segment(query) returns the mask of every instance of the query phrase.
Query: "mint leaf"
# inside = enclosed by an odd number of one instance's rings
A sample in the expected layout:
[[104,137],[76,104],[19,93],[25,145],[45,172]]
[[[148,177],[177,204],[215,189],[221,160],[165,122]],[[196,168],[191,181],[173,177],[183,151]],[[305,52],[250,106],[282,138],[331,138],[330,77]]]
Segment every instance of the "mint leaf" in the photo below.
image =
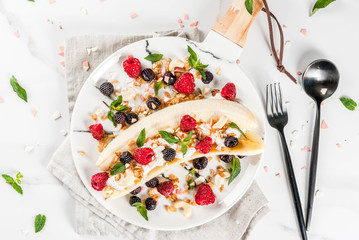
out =
[[245,6],[249,14],[252,15],[253,11],[253,0],[246,0],[245,2]]
[[233,122],[231,122],[229,126],[229,127],[237,129],[246,139],[248,139],[244,132],[238,127],[238,125]]
[[119,162],[115,164],[111,170],[110,175],[116,175],[125,171],[126,167],[125,164],[121,163],[123,162]]
[[114,113],[112,111],[108,111],[107,118],[113,123],[114,127],[117,127],[117,124],[114,119]]
[[35,233],[40,232],[43,228],[45,226],[46,220],[46,216],[44,215],[38,214],[35,219],[35,224],[34,222],[35,228]]
[[357,105],[357,103],[353,100],[350,98],[340,97],[342,98],[339,98],[342,103],[347,109],[352,111],[355,110],[355,109]]
[[111,103],[110,108],[114,109],[116,107],[122,103],[122,95],[120,95],[116,100]]
[[147,210],[145,206],[141,203],[139,202],[135,202],[137,203],[133,203],[132,206],[136,206],[137,208],[137,210],[146,221],[148,221]]
[[159,133],[163,139],[165,139],[168,143],[172,144],[170,143],[178,143],[180,140],[176,138],[171,134],[163,130],[162,130],[160,131],[159,132]]
[[190,54],[191,61],[192,60],[195,64],[197,61],[197,55],[192,48],[188,45],[188,49],[187,49]]
[[187,183],[188,188],[189,190],[193,190],[195,186],[195,184],[191,184],[196,182],[194,181],[193,176]]
[[228,181],[228,185],[230,185],[230,184],[239,174],[241,170],[241,166],[238,158],[236,157],[234,157],[232,161],[232,167],[230,171],[229,169],[230,174],[231,174],[229,179]]
[[23,191],[20,185],[19,185],[15,182],[14,182],[11,184],[14,189],[15,190],[20,194],[22,195],[23,193]]
[[10,83],[14,91],[15,92],[16,92],[18,96],[26,102],[27,102],[27,94],[25,89],[21,87],[17,80],[13,75],[10,80]]
[[[183,142],[187,142],[191,139],[193,131],[192,129],[189,134],[186,138],[183,139]],[[188,145],[188,144],[187,143],[187,145]]]
[[330,3],[334,2],[336,0],[317,0],[314,6],[310,15],[311,16],[315,14],[319,9],[327,7]]
[[125,111],[129,109],[129,107],[122,105],[119,106],[113,109],[116,111],[119,112]]
[[200,72],[201,75],[203,79],[206,79],[206,76],[203,70],[204,68],[208,67],[208,65],[202,64],[199,59],[197,61],[197,55],[190,46],[186,46],[189,48],[187,49],[190,54],[190,56],[188,60],[189,65],[194,69],[195,69]]
[[163,56],[163,54],[149,54],[148,56],[143,59],[145,59],[152,62],[156,62],[161,60]]
[[195,172],[195,170],[197,169],[193,168],[188,172],[193,176],[194,176]]
[[34,2],[35,2],[35,0],[29,0],[27,1]]
[[138,137],[136,141],[136,143],[139,148],[143,146],[145,142],[146,139],[145,128],[143,128]]
[[11,185],[14,181],[14,180],[11,176],[4,174],[2,174],[2,176],[6,181],[6,183],[10,183]]
[[155,82],[154,87],[154,91],[156,96],[158,96],[158,92],[160,88],[161,89],[162,88],[164,83],[162,82],[164,81],[157,81],[159,82]]
[[16,180],[15,181],[19,184],[21,184],[21,180],[19,179],[23,178],[23,176],[19,171],[16,176]]
[[188,148],[187,147],[188,144],[187,144],[184,142],[181,143],[181,148],[183,155],[184,156],[187,152]]

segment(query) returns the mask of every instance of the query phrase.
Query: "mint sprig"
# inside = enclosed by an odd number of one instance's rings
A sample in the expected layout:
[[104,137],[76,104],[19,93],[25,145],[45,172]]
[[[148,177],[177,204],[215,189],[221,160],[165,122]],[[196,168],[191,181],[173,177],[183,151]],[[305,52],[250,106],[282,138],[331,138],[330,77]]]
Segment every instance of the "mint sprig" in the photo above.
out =
[[204,69],[209,66],[208,65],[202,64],[200,61],[200,59],[197,59],[197,55],[194,51],[189,45],[187,50],[190,54],[188,61],[189,64],[192,68],[197,70],[201,75],[203,79],[206,79],[206,77],[205,73],[203,69]]
[[18,184],[21,184],[21,180],[19,179],[23,178],[23,176],[19,171],[16,176],[16,177],[15,181],[11,176],[4,174],[2,174],[2,176],[6,181],[6,183],[10,184],[13,188],[16,191],[20,194],[22,195],[23,193],[23,191],[20,185]]
[[116,175],[125,171],[126,167],[125,164],[121,163],[123,162],[119,162],[117,163],[113,166],[113,167],[110,172],[110,175]]
[[139,148],[143,146],[145,142],[146,139],[145,128],[143,128],[140,133],[136,141],[136,144]]
[[187,153],[188,147],[187,147],[191,142],[190,140],[192,136],[192,132],[194,131],[190,131],[189,135],[181,141],[181,140],[177,138],[173,135],[172,134],[167,132],[163,130],[162,129],[159,133],[163,139],[164,139],[169,143],[181,143],[181,150],[183,154],[183,156]]
[[336,0],[317,0],[314,6],[310,15],[311,16],[315,14],[319,9],[327,7],[330,3],[334,2]]
[[154,87],[154,91],[156,96],[158,96],[158,92],[160,88],[161,89],[163,87],[164,83],[163,81],[157,81],[159,82],[155,82]]
[[229,126],[230,127],[236,129],[247,139],[248,139],[244,132],[238,127],[238,125],[233,122],[231,122]]
[[143,59],[145,59],[152,62],[156,62],[161,60],[163,56],[163,54],[149,54],[148,56]]
[[35,219],[35,224],[34,222],[35,229],[35,233],[39,232],[44,228],[46,221],[46,216],[44,215],[38,214]]
[[13,75],[10,79],[10,83],[14,91],[15,92],[16,92],[18,96],[26,102],[27,102],[27,94],[25,89],[21,87],[17,80]]
[[253,0],[245,0],[245,5],[246,9],[251,16],[253,12]]
[[232,163],[232,167],[229,169],[228,169],[230,173],[230,177],[228,181],[228,185],[230,185],[230,184],[239,174],[241,170],[241,167],[239,159],[237,157],[233,157]]
[[132,206],[136,206],[137,208],[137,210],[146,221],[148,221],[147,210],[145,206],[141,203],[139,202],[135,202],[137,203],[133,203]]
[[355,109],[357,105],[357,103],[353,100],[350,98],[342,97],[340,98],[339,98],[342,103],[347,109],[351,111],[355,110]]
[[195,168],[192,168],[189,172],[189,173],[191,176],[190,180],[187,182],[188,189],[193,190],[196,185],[197,184],[193,184],[191,183],[195,183],[194,177],[193,177],[195,174]]
[[113,123],[114,127],[117,127],[117,124],[114,118],[115,113],[120,112],[126,111],[130,108],[122,104],[122,95],[121,95],[109,105],[105,102],[103,100],[103,102],[109,109],[109,110],[107,114],[107,118]]

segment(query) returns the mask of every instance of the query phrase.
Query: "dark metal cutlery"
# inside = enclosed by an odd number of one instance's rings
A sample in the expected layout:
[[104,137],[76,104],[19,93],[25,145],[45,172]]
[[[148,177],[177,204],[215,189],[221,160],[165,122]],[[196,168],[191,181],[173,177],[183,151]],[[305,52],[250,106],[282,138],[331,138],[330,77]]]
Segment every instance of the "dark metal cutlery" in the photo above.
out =
[[298,222],[301,235],[303,240],[307,240],[307,236],[303,213],[299,194],[292,164],[290,155],[284,134],[284,128],[288,121],[288,116],[286,108],[283,101],[281,90],[279,83],[275,83],[266,86],[266,109],[268,121],[270,125],[274,128],[278,130],[281,140],[284,156],[287,173],[291,191],[294,202],[294,205]]

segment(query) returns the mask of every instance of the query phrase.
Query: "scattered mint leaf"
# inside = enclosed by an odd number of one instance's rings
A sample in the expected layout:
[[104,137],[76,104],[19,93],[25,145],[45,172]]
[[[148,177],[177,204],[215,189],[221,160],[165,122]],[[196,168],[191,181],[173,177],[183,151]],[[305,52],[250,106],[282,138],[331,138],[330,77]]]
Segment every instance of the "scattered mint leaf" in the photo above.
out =
[[23,191],[20,185],[18,185],[22,183],[21,182],[20,178],[23,178],[23,175],[19,172],[16,176],[16,180],[14,180],[11,176],[4,174],[2,174],[2,176],[6,181],[6,183],[10,184],[13,188],[16,191],[20,194],[22,195],[23,193]]
[[195,69],[200,72],[201,75],[203,79],[206,79],[206,76],[203,70],[205,68],[209,66],[201,63],[199,59],[197,59],[197,55],[192,48],[188,45],[188,49],[187,49],[190,54],[190,56],[188,60],[189,65],[194,69]]
[[156,62],[161,60],[163,56],[163,54],[150,54],[146,57],[145,58],[145,59],[152,62]]
[[117,96],[119,97],[111,103],[110,108],[114,109],[114,108],[122,103],[122,95],[119,95],[121,96]]
[[163,130],[162,130],[160,131],[159,132],[159,133],[163,139],[164,138],[168,143],[172,144],[170,143],[178,143],[180,140],[176,138],[171,134]]
[[146,139],[145,128],[143,128],[138,137],[136,141],[136,143],[139,148],[143,146],[145,142]]
[[202,94],[202,90],[199,88],[197,88],[197,91],[201,94]]
[[44,215],[38,214],[35,219],[35,233],[40,232],[43,228],[45,226],[46,220],[46,216]]
[[197,169],[193,168],[188,172],[193,176],[194,176],[195,172],[195,170]]
[[119,162],[115,164],[111,170],[110,175],[116,175],[125,171],[126,167],[125,164],[121,163],[123,162]]
[[158,95],[159,88],[160,90],[163,86],[164,85],[163,81],[159,81],[155,83],[154,86],[154,91],[156,96],[158,96]]
[[137,208],[137,210],[142,216],[146,221],[148,221],[147,210],[145,206],[141,203],[139,202],[135,202],[137,203],[133,203],[132,206],[136,206]]
[[[191,130],[189,134],[186,138],[183,139],[183,142],[187,142],[191,139],[193,132],[193,130]],[[188,145],[188,144],[187,143],[187,145]]]
[[237,129],[246,139],[248,139],[244,132],[238,127],[238,125],[233,122],[231,122],[229,126],[229,127]]
[[114,113],[112,111],[108,111],[107,118],[113,123],[114,127],[117,127],[117,124],[114,119]]
[[245,6],[249,14],[252,15],[253,11],[253,0],[245,0]]
[[311,16],[315,14],[319,9],[327,7],[330,3],[334,2],[336,0],[317,0],[314,6],[310,15]]
[[193,190],[195,186],[195,184],[191,184],[196,182],[194,181],[193,177],[187,182],[188,188],[189,190]]
[[239,159],[236,157],[234,157],[232,161],[232,167],[233,168],[229,169],[230,175],[230,177],[228,181],[228,185],[230,185],[230,184],[239,174],[241,170],[241,167]]
[[34,2],[35,2],[35,0],[29,0],[27,1]]
[[187,147],[188,143],[187,145],[186,142],[182,142],[181,144],[181,148],[183,155],[184,156],[187,152],[188,148]]
[[10,83],[14,91],[15,92],[16,92],[18,96],[26,102],[27,102],[27,94],[25,89],[21,87],[17,80],[13,75],[10,80]]
[[355,110],[355,109],[357,105],[357,103],[353,100],[350,98],[340,97],[342,98],[339,98],[343,105],[348,109],[352,111]]

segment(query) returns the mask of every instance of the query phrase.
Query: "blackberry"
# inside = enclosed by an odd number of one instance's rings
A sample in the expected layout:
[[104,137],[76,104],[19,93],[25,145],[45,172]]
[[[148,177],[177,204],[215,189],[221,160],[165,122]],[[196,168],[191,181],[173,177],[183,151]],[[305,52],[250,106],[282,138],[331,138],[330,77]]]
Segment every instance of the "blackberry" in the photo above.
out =
[[220,160],[226,163],[230,163],[233,159],[233,155],[220,155]]
[[200,157],[202,158],[197,158],[193,160],[193,166],[194,168],[199,170],[203,169],[207,166],[208,162],[208,161],[207,157]]
[[129,125],[134,123],[138,121],[138,115],[135,113],[128,113],[130,114],[126,114],[126,121],[128,125],[129,123]]
[[129,193],[133,194],[131,195],[136,195],[141,192],[142,188],[141,186],[139,187],[138,187]]
[[141,202],[141,199],[139,197],[135,196],[131,196],[129,200],[130,205],[133,206],[134,203]]
[[163,82],[167,85],[173,85],[176,81],[177,80],[175,75],[173,74],[169,71],[167,71],[163,76]]
[[114,91],[114,87],[112,83],[108,82],[105,82],[101,84],[100,87],[100,92],[105,95],[108,96],[110,96]]
[[236,146],[237,146],[238,142],[238,139],[234,137],[230,136],[228,137],[226,137],[224,141],[224,145],[227,147],[232,148]]
[[159,182],[158,178],[155,177],[145,183],[147,187],[152,188],[154,188],[158,186]]
[[167,148],[162,151],[164,160],[167,161],[173,161],[176,155],[176,151],[174,149],[170,148]]
[[114,115],[114,121],[118,124],[124,124],[126,120],[126,114],[122,112],[116,112]]
[[145,202],[146,209],[150,211],[155,209],[157,205],[156,199],[155,201],[154,199],[150,197],[146,199]]
[[125,164],[130,162],[133,158],[132,154],[130,152],[126,151],[122,153],[119,157],[121,163]]
[[206,79],[205,79],[202,77],[201,79],[204,84],[209,84],[213,79],[213,74],[211,72],[207,71],[205,73]]
[[145,81],[149,82],[154,80],[155,76],[155,75],[152,69],[148,68],[147,68],[143,70],[142,69],[141,75],[144,80]]
[[146,103],[149,109],[154,110],[158,109],[159,108],[161,104],[160,100],[156,97],[150,97],[147,101]]

